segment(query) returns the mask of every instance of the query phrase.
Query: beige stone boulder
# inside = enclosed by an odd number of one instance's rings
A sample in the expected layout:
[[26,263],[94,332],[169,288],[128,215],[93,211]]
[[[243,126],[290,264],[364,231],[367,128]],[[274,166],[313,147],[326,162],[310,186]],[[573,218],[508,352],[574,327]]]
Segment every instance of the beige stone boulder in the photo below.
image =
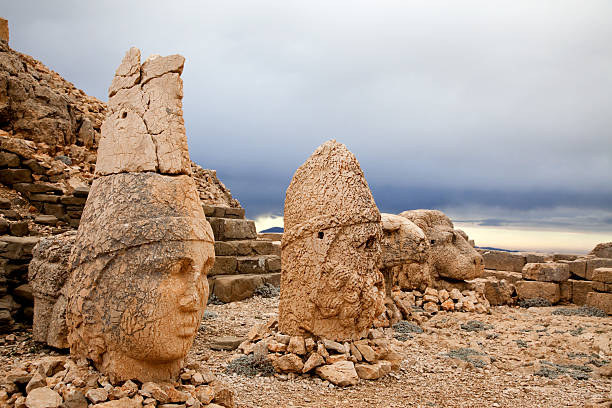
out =
[[418,289],[422,290],[431,284],[431,269],[429,264],[430,246],[424,231],[411,221],[401,216],[392,214],[382,213],[381,217],[383,230],[381,265],[381,271],[385,278],[386,290],[389,295],[394,286],[405,290]]
[[[97,178],[93,182],[82,216],[75,243],[70,257],[71,275],[66,289],[69,296],[66,318],[71,353],[78,357],[86,357],[114,383],[130,379],[142,381],[170,381],[175,379],[193,342],[206,306],[209,290],[206,275],[214,263],[214,243],[212,230],[205,217],[195,184],[185,167],[189,162],[181,109],[182,86],[176,61],[182,58],[169,57],[147,71],[147,62],[140,67],[138,49],[131,49],[118,69],[111,86],[109,105],[110,111],[104,123],[98,156]],[[143,112],[138,101],[147,107]]]
[[380,215],[357,159],[344,145],[332,140],[321,145],[296,172],[287,191],[284,212],[285,230],[282,239],[282,265],[279,310],[279,329],[286,334],[308,337],[313,335],[337,341],[356,340],[364,337],[374,321],[384,310],[384,281],[379,269],[382,233]]
[[464,233],[459,230],[455,230],[452,222],[445,214],[437,210],[420,210],[403,211],[400,216],[407,218],[423,230],[430,244],[429,261],[432,268],[432,277],[435,281],[438,277],[459,280],[467,280],[480,277],[484,272],[483,258],[468,242]]
[[67,335],[67,328],[65,318],[67,298],[64,288],[69,276],[70,269],[69,262],[70,254],[75,241],[76,231],[70,231],[62,234],[42,238],[33,249],[33,258],[29,265],[28,277],[34,297],[33,336],[35,341],[42,342],[56,348],[68,348]]
[[596,245],[594,249],[590,252],[590,255],[593,255],[599,258],[612,258],[612,242],[608,242],[604,243],[600,243]]

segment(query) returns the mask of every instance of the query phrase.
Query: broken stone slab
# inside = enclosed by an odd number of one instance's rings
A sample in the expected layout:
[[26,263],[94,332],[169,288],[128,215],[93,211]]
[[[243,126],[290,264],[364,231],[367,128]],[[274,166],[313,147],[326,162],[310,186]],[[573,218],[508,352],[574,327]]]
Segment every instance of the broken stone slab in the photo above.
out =
[[521,272],[526,263],[526,259],[525,255],[500,251],[494,251],[488,250],[483,253],[484,263],[486,269],[492,269],[504,271]]
[[210,344],[210,348],[213,350],[231,351],[237,349],[242,342],[246,340],[246,337],[226,336],[217,337],[213,338]]
[[523,267],[522,274],[524,279],[546,282],[560,282],[568,280],[570,276],[569,265],[562,263],[548,262],[546,263],[528,263]]
[[102,136],[99,144],[96,171],[97,176],[130,172],[139,172],[154,171],[164,174],[192,174],[182,113],[183,84],[180,76],[184,62],[184,57],[177,55],[167,57],[151,56],[141,66],[139,49],[132,48],[126,54],[109,90],[109,111],[102,125]]

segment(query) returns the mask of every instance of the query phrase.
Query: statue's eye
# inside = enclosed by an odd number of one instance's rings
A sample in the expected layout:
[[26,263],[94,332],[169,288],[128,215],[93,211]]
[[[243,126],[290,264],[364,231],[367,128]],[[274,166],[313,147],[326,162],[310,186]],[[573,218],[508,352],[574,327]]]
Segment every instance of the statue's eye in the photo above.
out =
[[365,247],[368,249],[372,249],[374,247],[376,240],[376,238],[372,236],[373,237],[368,238],[368,239],[365,244]]
[[319,231],[317,237],[318,235],[318,239],[323,239],[324,237],[324,233],[323,231]]
[[437,240],[433,239],[431,241],[430,239],[430,244],[433,245],[437,242],[435,241]]

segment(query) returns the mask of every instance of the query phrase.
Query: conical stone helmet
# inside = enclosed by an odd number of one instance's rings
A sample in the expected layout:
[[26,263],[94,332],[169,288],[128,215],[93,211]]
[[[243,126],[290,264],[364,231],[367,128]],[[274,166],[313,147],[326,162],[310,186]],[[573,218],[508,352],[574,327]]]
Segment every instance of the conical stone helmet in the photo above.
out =
[[356,340],[365,337],[374,320],[383,312],[384,288],[383,278],[378,269],[382,232],[381,217],[356,157],[342,144],[332,140],[321,145],[296,172],[286,193],[285,210],[285,230],[282,240],[282,267],[279,312],[279,329],[286,334],[330,339],[337,341]]

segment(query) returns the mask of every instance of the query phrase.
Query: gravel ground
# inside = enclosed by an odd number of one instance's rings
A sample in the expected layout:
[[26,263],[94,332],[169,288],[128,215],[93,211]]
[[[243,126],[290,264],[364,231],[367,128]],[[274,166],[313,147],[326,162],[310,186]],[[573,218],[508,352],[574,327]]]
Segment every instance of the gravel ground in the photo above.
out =
[[[217,336],[244,336],[252,326],[277,315],[278,298],[255,297],[241,302],[222,305],[209,305],[193,348],[187,359],[202,361],[222,379],[227,381],[234,387],[238,407],[471,407],[583,407],[594,401],[612,397],[612,318],[606,317],[552,314],[559,307],[542,307],[522,308],[494,307],[490,315],[442,312],[423,324],[424,333],[413,331],[398,341],[394,329],[386,329],[386,336],[400,346],[406,357],[399,371],[377,381],[363,381],[355,387],[339,388],[317,378],[306,376],[247,377],[224,372],[226,365],[238,356],[237,352],[213,351],[208,347]],[[28,330],[11,337],[0,336],[0,374],[23,361],[37,358],[51,351],[32,342]],[[462,325],[477,330],[465,330]]]

